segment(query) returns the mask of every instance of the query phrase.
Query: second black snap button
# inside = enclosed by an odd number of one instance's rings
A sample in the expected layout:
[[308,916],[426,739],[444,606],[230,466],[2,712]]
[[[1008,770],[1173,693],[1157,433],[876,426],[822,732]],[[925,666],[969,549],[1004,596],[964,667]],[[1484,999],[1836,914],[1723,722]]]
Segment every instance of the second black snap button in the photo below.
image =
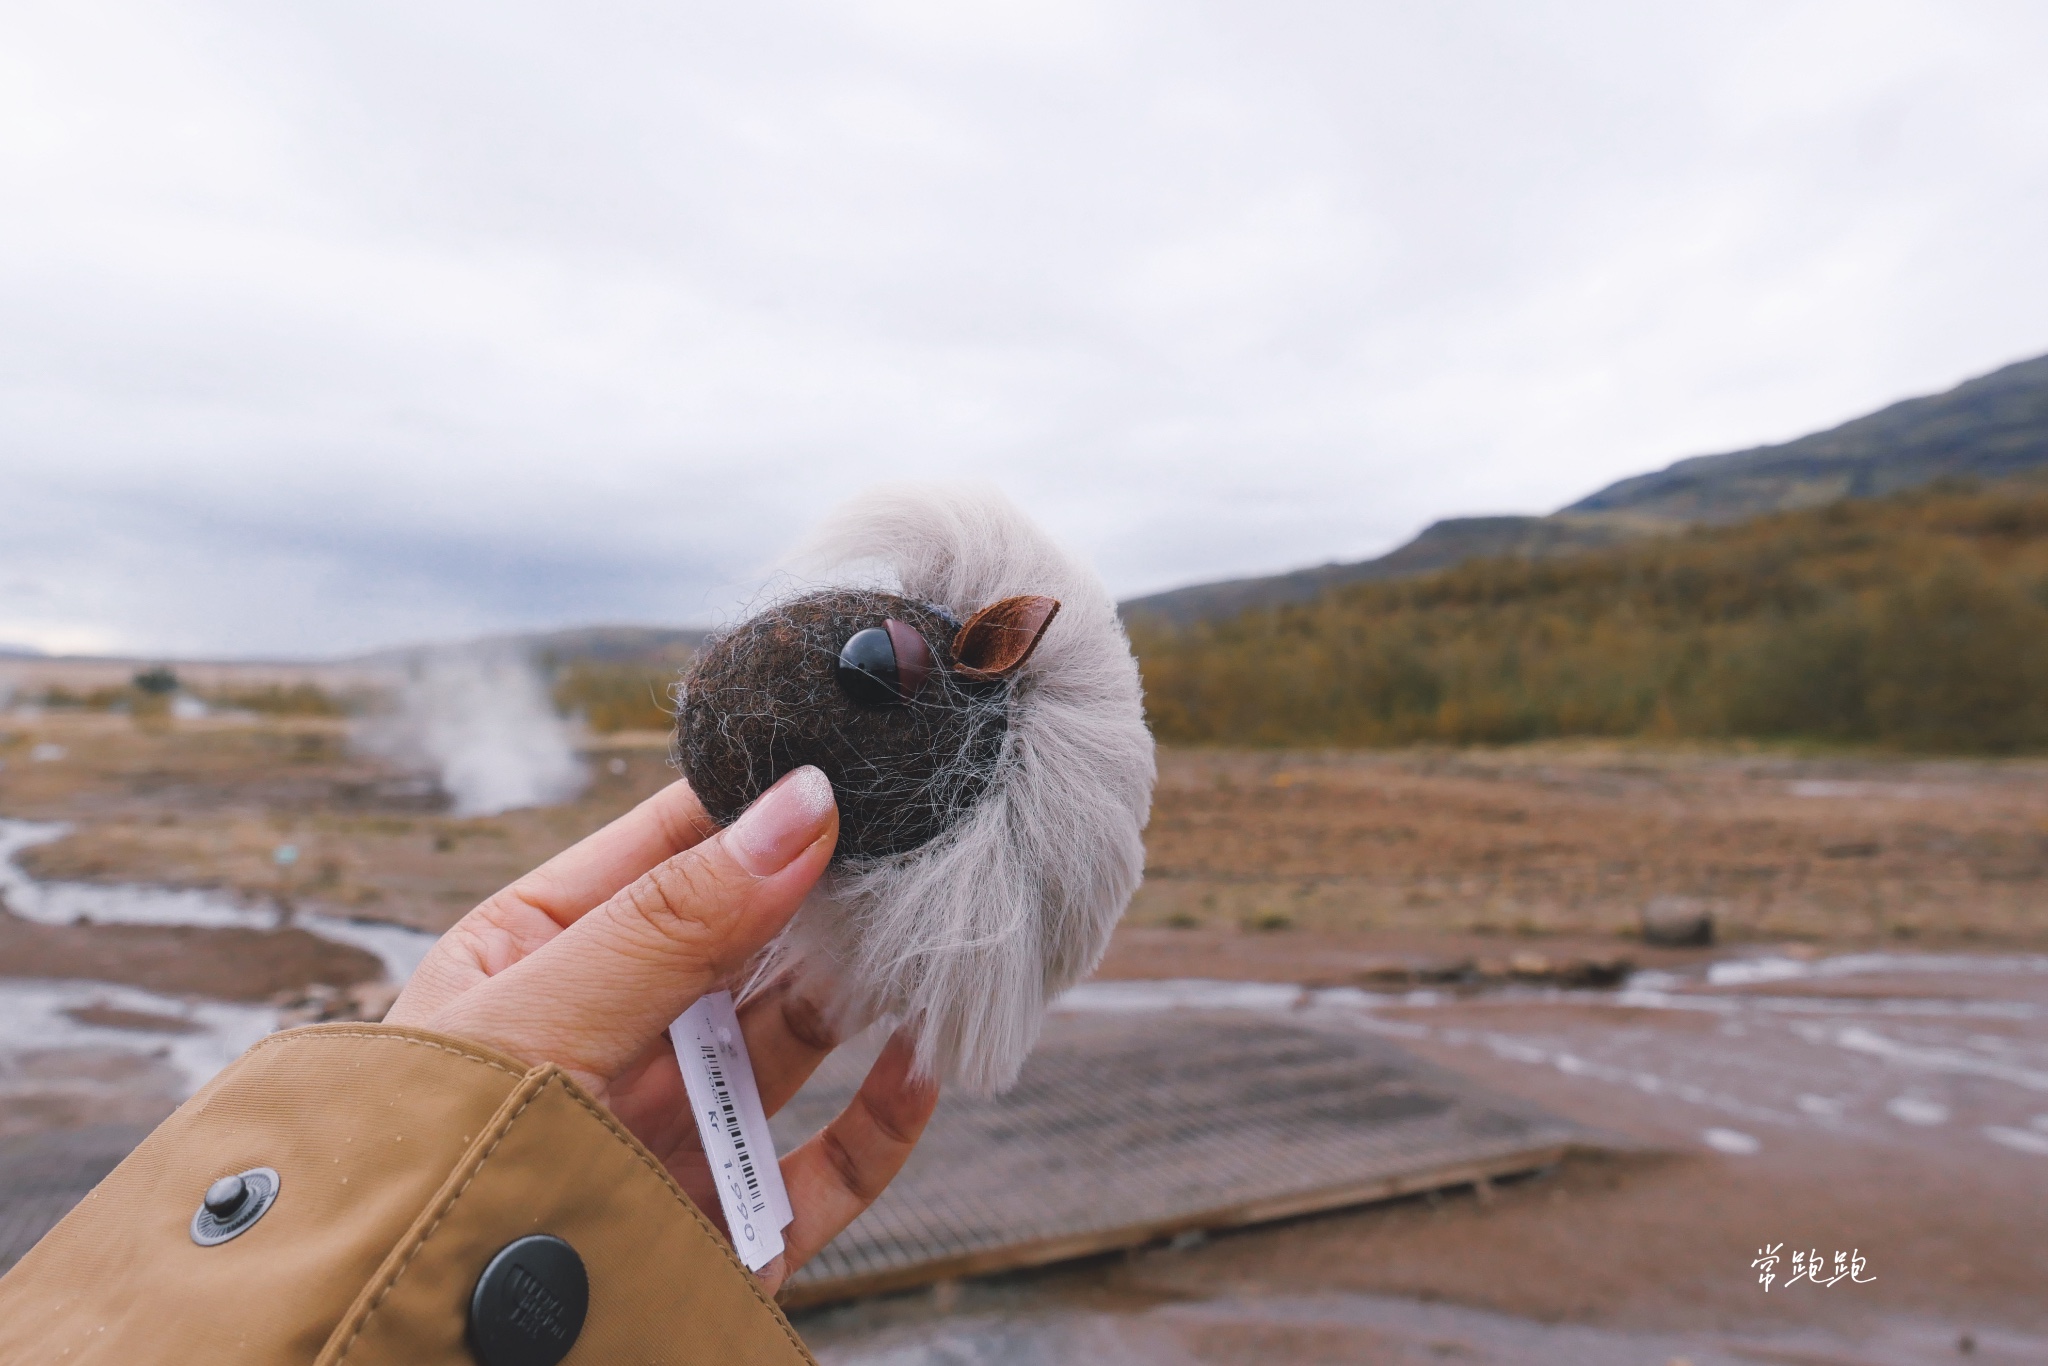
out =
[[588,1277],[579,1253],[565,1240],[549,1235],[533,1235],[513,1241],[498,1252],[480,1274],[470,1300],[468,1335],[471,1349],[482,1366],[556,1366],[573,1347],[583,1326],[588,1306]]

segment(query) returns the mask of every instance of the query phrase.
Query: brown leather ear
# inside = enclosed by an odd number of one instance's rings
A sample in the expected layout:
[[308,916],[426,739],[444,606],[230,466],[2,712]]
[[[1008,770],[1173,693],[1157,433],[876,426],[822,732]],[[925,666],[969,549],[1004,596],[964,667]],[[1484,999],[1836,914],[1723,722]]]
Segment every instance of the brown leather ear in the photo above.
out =
[[1008,678],[1027,661],[1061,606],[1056,599],[1038,595],[1021,595],[1000,600],[976,612],[957,632],[952,643],[956,670],[963,678],[980,683]]

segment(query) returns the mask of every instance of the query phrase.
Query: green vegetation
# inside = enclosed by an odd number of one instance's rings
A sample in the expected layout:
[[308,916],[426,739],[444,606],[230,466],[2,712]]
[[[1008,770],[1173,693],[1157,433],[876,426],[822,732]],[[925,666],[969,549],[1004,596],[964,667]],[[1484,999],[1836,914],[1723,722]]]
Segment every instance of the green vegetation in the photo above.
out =
[[259,686],[223,687],[209,690],[202,694],[202,698],[211,708],[246,711],[267,716],[289,717],[342,716],[357,708],[350,698],[340,697],[310,682],[301,682],[290,685],[270,684]]
[[[241,711],[281,717],[339,717],[360,709],[368,694],[337,695],[309,681],[292,684],[235,685],[186,690],[216,711]],[[163,666],[136,674],[129,684],[79,690],[57,683],[34,695],[34,702],[52,709],[125,712],[154,715],[164,713],[182,686],[174,672]]]
[[1982,487],[1950,481],[1880,499],[1852,500],[1555,559],[1483,559],[1421,578],[1338,587],[1305,604],[1248,610],[1225,620],[1176,627],[1141,618],[1133,623],[1154,730],[1171,742],[1383,746],[1425,741],[1494,743],[1560,736],[1785,737],[1947,752],[2004,753],[2048,747],[2048,489],[2038,482]]
[[626,730],[668,730],[675,724],[668,697],[679,672],[675,666],[657,662],[610,662],[595,660],[580,660],[561,666],[555,673],[552,690],[555,707],[566,715],[581,715],[592,731],[610,733]]
[[137,691],[129,686],[95,688],[82,692],[58,683],[31,695],[34,704],[54,709],[106,710],[131,707]]

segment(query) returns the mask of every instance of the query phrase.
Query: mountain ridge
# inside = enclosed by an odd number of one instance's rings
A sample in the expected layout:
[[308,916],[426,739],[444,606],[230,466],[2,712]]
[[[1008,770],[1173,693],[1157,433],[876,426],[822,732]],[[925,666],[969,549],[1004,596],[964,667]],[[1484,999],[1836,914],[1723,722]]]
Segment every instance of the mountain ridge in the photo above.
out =
[[1179,625],[1233,615],[1243,610],[1308,601],[1332,586],[1430,573],[1476,558],[1506,555],[1537,557],[1595,549],[1640,537],[1829,503],[1842,498],[1874,497],[1952,477],[1994,481],[2048,466],[2048,355],[2004,366],[1935,394],[1906,398],[1860,417],[1791,441],[1678,460],[1662,469],[1624,478],[1550,514],[1457,517],[1439,520],[1393,551],[1370,560],[1326,564],[1272,575],[1197,584],[1130,599],[1119,606],[1125,617]]

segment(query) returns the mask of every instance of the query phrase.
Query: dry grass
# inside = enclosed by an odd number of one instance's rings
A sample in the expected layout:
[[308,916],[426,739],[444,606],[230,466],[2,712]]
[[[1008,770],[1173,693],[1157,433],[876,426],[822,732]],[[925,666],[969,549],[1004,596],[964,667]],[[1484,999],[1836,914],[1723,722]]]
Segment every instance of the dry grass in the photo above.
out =
[[[2037,761],[1904,761],[1559,742],[1491,750],[1414,750],[1391,753],[1165,750],[1149,843],[1148,876],[1129,917],[1135,927],[1190,926],[1270,940],[1443,935],[1498,937],[1562,936],[1620,942],[1650,897],[1679,894],[1711,901],[1730,937],[1808,940],[1817,943],[2048,946],[2048,763]],[[50,714],[35,723],[1,722],[0,814],[77,822],[74,836],[30,853],[39,876],[216,886],[434,929],[673,778],[660,732],[620,732],[591,751],[592,787],[574,804],[463,820],[436,811],[429,787],[350,750],[344,723],[319,717],[139,724],[132,717]],[[302,851],[288,877],[271,860],[283,842]],[[33,762],[36,743],[64,745],[63,760]]]
[[1983,489],[1942,485],[1882,499],[1856,500],[1556,558],[1475,560],[1431,575],[1335,588],[1313,601],[1174,629],[1139,618],[1132,635],[1144,667],[1148,712],[1159,735],[1181,743],[1291,745],[1492,744],[1571,736],[1682,738],[1791,737],[1881,745],[1900,752],[2000,754],[2048,750],[2048,489],[2034,481]]
[[1499,750],[1307,753],[1167,750],[1149,840],[1148,878],[1130,917],[1135,925],[1286,926],[1324,933],[1454,932],[1509,936],[1630,934],[1649,898],[1671,894],[1708,900],[1731,938],[1794,938],[1827,943],[2048,943],[2048,763],[2012,761],[1901,762],[1556,743]]

